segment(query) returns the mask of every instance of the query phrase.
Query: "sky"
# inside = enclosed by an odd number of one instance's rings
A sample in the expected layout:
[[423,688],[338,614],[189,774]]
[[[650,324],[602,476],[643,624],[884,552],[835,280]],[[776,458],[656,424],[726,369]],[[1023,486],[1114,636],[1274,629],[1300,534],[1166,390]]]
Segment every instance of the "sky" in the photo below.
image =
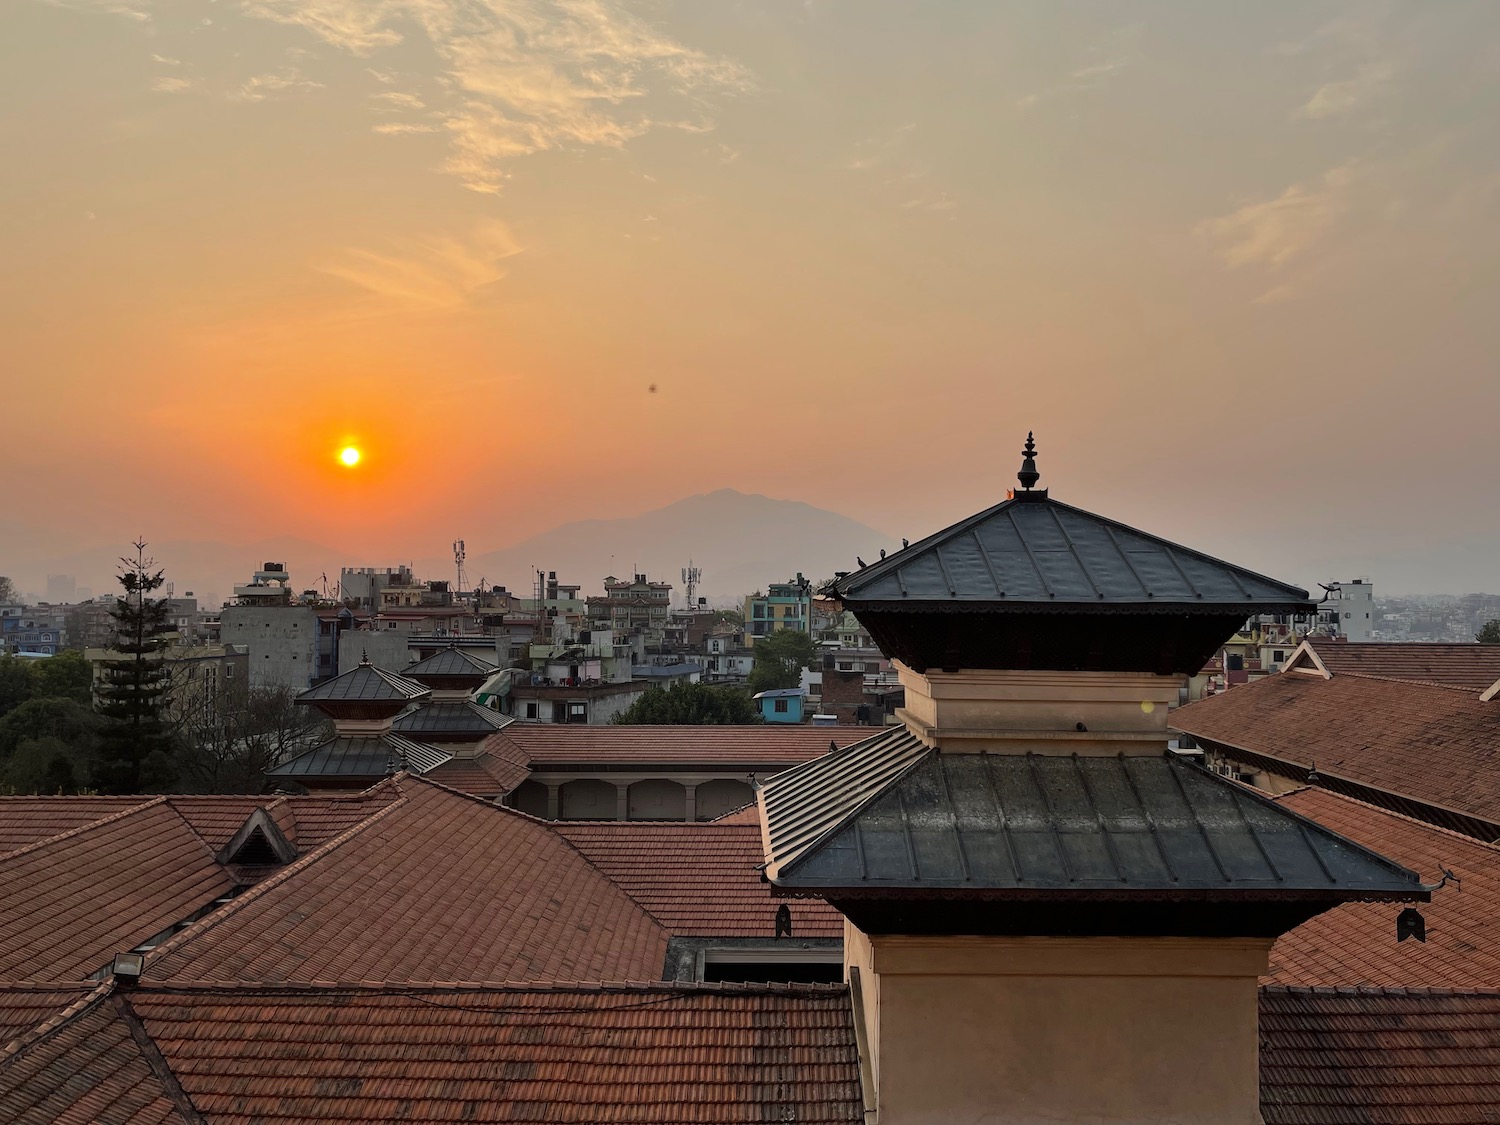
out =
[[[1057,497],[1292,579],[1370,577],[1410,591],[1500,590],[1500,441],[1500,7],[1492,3],[1078,3],[586,0],[18,0],[0,16],[0,361],[6,537],[57,553],[136,537],[250,542],[286,536],[336,545],[354,565],[500,547],[572,519],[626,516],[720,487],[803,500],[913,539],[1004,497],[1027,430],[1036,430],[1043,481]],[[365,453],[354,470],[335,459],[347,443]]]

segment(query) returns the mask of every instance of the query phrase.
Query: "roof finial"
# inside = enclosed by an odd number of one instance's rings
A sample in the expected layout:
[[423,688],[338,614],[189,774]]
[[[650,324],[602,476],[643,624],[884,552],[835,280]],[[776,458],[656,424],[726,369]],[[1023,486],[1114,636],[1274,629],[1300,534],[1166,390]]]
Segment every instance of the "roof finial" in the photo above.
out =
[[1023,488],[1029,492],[1040,478],[1035,463],[1036,451],[1033,432],[1029,432],[1023,452],[1023,462],[1017,477]]
[[368,658],[367,649],[362,648],[360,665],[369,665],[370,663]]

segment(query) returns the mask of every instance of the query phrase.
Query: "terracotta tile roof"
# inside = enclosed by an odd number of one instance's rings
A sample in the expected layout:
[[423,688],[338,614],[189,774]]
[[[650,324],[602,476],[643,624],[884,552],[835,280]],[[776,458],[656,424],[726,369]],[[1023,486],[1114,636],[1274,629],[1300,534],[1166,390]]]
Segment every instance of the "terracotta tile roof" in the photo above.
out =
[[842,988],[683,988],[648,986],[634,989],[557,989],[530,991],[449,988],[398,993],[382,990],[157,994],[139,991],[129,1000],[196,1106],[214,1123],[268,1120],[293,1108],[303,1120],[351,1123],[406,1119],[416,1112],[426,1121],[531,1122],[840,1122],[860,1120],[857,1064],[848,997]]
[[148,960],[147,975],[156,980],[274,981],[351,980],[634,980],[659,978],[663,969],[667,935],[648,914],[546,824],[420,779],[402,776],[401,799],[249,891],[209,919],[160,947]]
[[85,1005],[45,1033],[27,1038],[0,1056],[0,1119],[12,1125],[186,1125],[200,1119],[179,1109],[180,1100],[153,1068],[147,1053],[155,1050],[137,1042],[118,997],[103,997]]
[[[1284,766],[1288,775],[1300,780],[1313,763],[1326,788],[1342,780],[1500,824],[1500,775],[1492,764],[1500,742],[1500,700],[1484,703],[1471,691],[1344,675],[1329,679],[1287,671],[1176,710],[1169,721],[1172,728],[1224,747],[1245,751]],[[1350,795],[1375,799],[1361,791]]]
[[1309,638],[1307,642],[1332,676],[1355,675],[1469,689],[1476,693],[1482,692],[1500,680],[1500,645],[1483,645],[1475,643],[1337,642],[1322,638]]
[[709,823],[726,824],[745,824],[759,827],[760,819],[758,804],[750,803],[726,813]]
[[192,915],[232,888],[233,880],[217,862],[208,846],[161,797],[131,809],[7,855],[0,864],[0,980],[56,981],[85,979],[109,962],[115,953],[130,949]]
[[506,729],[506,735],[525,751],[532,763],[667,764],[691,764],[751,766],[800,764],[827,752],[831,741],[842,747],[869,736],[869,727],[779,727],[772,725],[637,726],[546,724],[516,724]]
[[0,796],[0,854],[14,850],[80,827],[144,803],[150,798],[138,796],[107,797],[61,796]]
[[98,985],[91,982],[75,984],[42,984],[32,983],[0,984],[0,1051],[12,1041],[81,1000],[97,989]]
[[[361,793],[345,795],[288,796],[277,798],[266,806],[285,835],[304,853],[322,845],[372,816],[399,798],[399,790],[388,779]],[[224,838],[226,843],[244,820],[234,826]]]
[[1303,985],[1359,985],[1479,988],[1500,984],[1500,848],[1321,789],[1310,788],[1283,795],[1277,802],[1419,872],[1427,883],[1437,883],[1445,867],[1461,881],[1435,890],[1431,903],[1417,907],[1426,920],[1427,941],[1396,941],[1396,919],[1402,908],[1399,904],[1349,903],[1317,916],[1283,936],[1273,949],[1267,982]]
[[1473,1125],[1500,1120],[1500,993],[1381,990],[1323,990],[1263,988],[1260,997],[1260,1062],[1261,1110],[1266,1125]]
[[494,799],[513,791],[529,775],[529,762],[524,750],[503,734],[497,733],[485,739],[479,746],[477,755],[472,758],[455,758],[425,773],[427,778],[464,792],[488,799]]
[[776,908],[785,900],[792,913],[794,937],[843,937],[843,917],[820,899],[774,900],[758,869],[763,860],[759,823],[727,823],[722,820],[703,823],[647,822],[558,822],[556,829],[676,936],[773,938]]

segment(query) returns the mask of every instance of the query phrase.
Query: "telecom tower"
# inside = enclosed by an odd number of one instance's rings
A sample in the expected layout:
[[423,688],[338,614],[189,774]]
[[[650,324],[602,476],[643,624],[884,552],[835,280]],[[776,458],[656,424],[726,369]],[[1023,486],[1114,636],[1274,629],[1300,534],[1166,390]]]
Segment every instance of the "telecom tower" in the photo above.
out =
[[681,570],[681,578],[686,590],[687,603],[690,609],[696,607],[695,593],[702,576],[701,568],[694,566],[690,558],[689,565]]
[[466,555],[464,539],[454,540],[453,548],[456,570],[457,585],[456,594],[462,594],[466,586],[465,561]]

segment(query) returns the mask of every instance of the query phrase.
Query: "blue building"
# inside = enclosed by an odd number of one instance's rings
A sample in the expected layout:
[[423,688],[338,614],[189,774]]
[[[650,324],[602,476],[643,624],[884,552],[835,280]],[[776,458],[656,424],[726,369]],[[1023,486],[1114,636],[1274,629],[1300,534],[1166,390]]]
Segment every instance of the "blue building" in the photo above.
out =
[[19,606],[5,606],[0,611],[0,652],[12,654],[40,655],[49,656],[55,655],[64,648],[63,615],[46,607],[34,608]]
[[753,697],[765,721],[776,723],[801,723],[803,718],[806,689],[801,687],[771,690],[758,693]]

